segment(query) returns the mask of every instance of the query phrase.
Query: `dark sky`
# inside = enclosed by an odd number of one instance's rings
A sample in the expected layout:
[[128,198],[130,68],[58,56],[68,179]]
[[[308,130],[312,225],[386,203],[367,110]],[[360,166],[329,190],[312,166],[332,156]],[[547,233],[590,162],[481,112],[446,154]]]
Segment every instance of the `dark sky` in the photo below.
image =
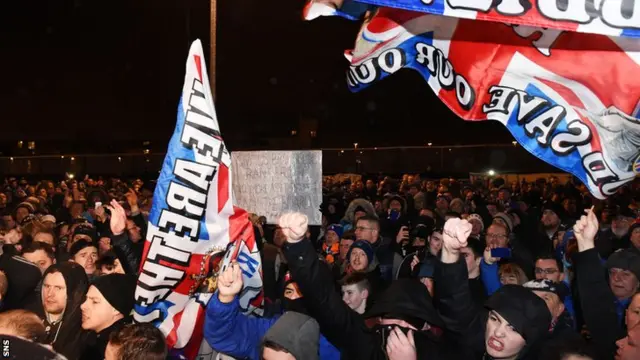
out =
[[[149,139],[157,150],[164,149],[175,124],[175,112],[184,74],[184,64],[190,41],[200,37],[206,47],[209,42],[209,4],[207,0],[91,0],[21,0],[2,3],[0,10],[1,120],[0,143],[4,143],[3,152],[10,152],[16,140],[38,140],[39,151],[124,151],[140,147],[142,141]],[[223,135],[232,150],[258,146],[261,138],[286,135],[302,117],[319,119],[318,141],[322,147],[348,146],[356,140],[361,146],[420,145],[432,140],[436,144],[511,142],[508,132],[496,123],[469,124],[455,117],[434,95],[417,73],[404,71],[361,93],[351,94],[347,89],[344,77],[347,64],[342,51],[351,47],[359,25],[342,19],[321,19],[311,22],[301,21],[302,0],[270,1],[263,5],[247,0],[220,0],[219,7],[217,90],[217,106]]]

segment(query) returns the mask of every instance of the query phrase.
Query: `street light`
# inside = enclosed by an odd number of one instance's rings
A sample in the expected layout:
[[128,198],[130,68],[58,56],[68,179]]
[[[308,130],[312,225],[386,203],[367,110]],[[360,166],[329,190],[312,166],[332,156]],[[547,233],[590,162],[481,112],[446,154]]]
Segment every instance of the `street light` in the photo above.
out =
[[490,170],[486,173],[490,176],[494,176],[495,175],[495,171],[494,170]]

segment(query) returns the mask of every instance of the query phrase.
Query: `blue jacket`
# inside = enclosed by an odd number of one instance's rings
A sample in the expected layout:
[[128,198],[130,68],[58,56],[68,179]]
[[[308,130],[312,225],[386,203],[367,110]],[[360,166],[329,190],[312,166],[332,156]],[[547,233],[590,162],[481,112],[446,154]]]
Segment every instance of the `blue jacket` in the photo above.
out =
[[[207,305],[206,316],[204,324],[204,338],[214,350],[241,359],[261,360],[260,346],[262,339],[271,326],[277,321],[279,317],[269,318],[259,318],[247,316],[241,313],[237,296],[233,302],[227,304],[220,302],[217,291],[212,297]],[[340,360],[340,352],[321,335],[319,341],[319,355],[321,360]]]

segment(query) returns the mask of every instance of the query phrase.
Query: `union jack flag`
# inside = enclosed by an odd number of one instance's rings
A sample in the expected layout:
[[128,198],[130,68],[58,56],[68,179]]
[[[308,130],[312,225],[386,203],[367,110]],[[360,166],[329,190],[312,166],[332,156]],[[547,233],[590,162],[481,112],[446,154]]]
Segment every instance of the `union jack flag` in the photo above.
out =
[[640,40],[628,38],[475,20],[379,6],[366,19],[357,37],[354,50],[345,52],[350,64],[346,81],[352,91],[359,91],[404,68],[410,68],[419,72],[442,101],[458,116],[471,121],[496,120],[504,124],[522,146],[539,158],[580,178],[595,196],[602,199],[635,177],[635,161],[640,154],[640,122],[636,117],[640,84],[635,80],[640,74]]

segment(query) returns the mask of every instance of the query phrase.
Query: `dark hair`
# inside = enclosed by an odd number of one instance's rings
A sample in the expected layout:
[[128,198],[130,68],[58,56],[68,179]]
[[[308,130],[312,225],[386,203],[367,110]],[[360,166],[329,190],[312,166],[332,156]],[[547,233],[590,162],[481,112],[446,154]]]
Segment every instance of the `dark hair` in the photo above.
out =
[[[261,353],[263,352],[266,347],[275,351],[289,353],[291,352],[282,346],[272,341],[266,340],[262,345],[262,351]],[[261,359],[262,357],[263,359],[262,354],[261,354]]]
[[33,241],[29,246],[23,249],[22,254],[33,253],[39,250],[43,250],[51,260],[55,259],[55,253],[51,245],[48,244],[43,242],[37,241]]
[[358,219],[358,223],[360,221],[366,221],[370,223],[371,224],[375,224],[375,225],[377,228],[379,232],[380,228],[380,224],[379,220],[376,216],[370,215],[366,215]]
[[558,268],[561,273],[564,272],[564,265],[562,261],[552,254],[548,253],[546,253],[540,255],[536,257],[536,262],[539,260],[554,260],[556,263]]
[[167,356],[168,352],[164,336],[161,331],[152,325],[147,323],[133,324],[127,325],[118,331],[112,332],[109,338],[109,344],[118,347],[117,354],[117,359],[138,360],[164,360]]
[[345,276],[340,282],[340,286],[356,285],[360,291],[366,290],[370,290],[370,283],[368,279],[368,273],[355,272]]
[[349,230],[345,232],[344,232],[342,236],[341,235],[341,240],[344,239],[348,240],[352,240],[355,241],[356,239],[355,235],[355,231],[353,230]]
[[107,251],[97,260],[96,264],[98,269],[99,269],[103,266],[111,267],[115,266],[115,260],[118,259],[116,254],[112,251]]
[[0,328],[12,330],[14,334],[30,341],[40,343],[44,342],[46,335],[45,327],[39,317],[35,313],[20,309],[15,309],[0,314]]
[[480,240],[475,238],[468,238],[467,242],[468,242],[467,248],[468,247],[471,249],[474,254],[474,258],[483,257],[484,251],[483,245],[482,244]]

